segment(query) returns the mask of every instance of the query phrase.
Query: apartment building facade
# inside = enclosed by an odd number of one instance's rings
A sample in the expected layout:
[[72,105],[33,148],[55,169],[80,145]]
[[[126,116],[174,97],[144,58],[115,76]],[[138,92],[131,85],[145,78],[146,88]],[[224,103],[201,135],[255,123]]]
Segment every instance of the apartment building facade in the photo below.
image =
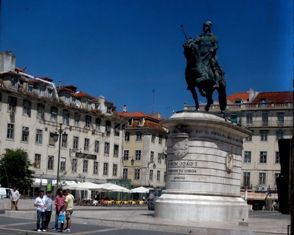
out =
[[[278,140],[283,138],[291,140],[293,132],[293,92],[257,92],[251,89],[247,92],[241,92],[227,96],[228,104],[226,112],[227,118],[233,123],[247,128],[252,131],[252,136],[243,140],[243,149],[241,190],[249,190],[263,192],[270,190],[275,191],[277,188],[276,179],[280,172],[280,160]],[[220,111],[217,103],[211,106],[210,112],[218,114]],[[186,109],[193,109],[193,107],[186,107]],[[204,110],[205,107],[200,108]]]
[[123,155],[123,178],[130,180],[133,187],[141,186],[157,188],[162,188],[165,186],[166,172],[166,146],[167,130],[162,127],[160,123],[160,119],[156,117],[139,112],[132,113],[125,111],[118,114],[127,120],[127,124],[125,128],[125,133]]
[[78,90],[76,86],[55,86],[51,79],[36,77],[26,73],[22,70],[15,67],[15,57],[10,53],[0,53],[1,60],[0,75],[0,113],[1,119],[0,126],[1,130],[0,137],[0,156],[4,153],[6,148],[14,149],[21,148],[27,152],[34,172],[35,181],[45,185],[50,182],[56,182],[58,163],[59,165],[59,176],[61,182],[74,180],[79,181],[89,181],[100,183],[110,180],[122,178],[122,141],[124,120],[116,114],[114,105],[103,97],[96,98]]

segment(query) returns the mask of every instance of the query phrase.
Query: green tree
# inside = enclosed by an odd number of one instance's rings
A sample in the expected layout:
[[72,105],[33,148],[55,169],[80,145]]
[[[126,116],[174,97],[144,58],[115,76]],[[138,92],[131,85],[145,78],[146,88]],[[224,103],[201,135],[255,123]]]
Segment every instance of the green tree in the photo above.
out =
[[28,153],[21,149],[12,150],[14,149],[6,149],[6,152],[5,152],[0,160],[0,184],[4,187],[14,187],[18,188],[20,192],[22,192],[31,188],[33,175],[32,177],[32,175],[34,172],[28,168],[32,165],[28,159]]

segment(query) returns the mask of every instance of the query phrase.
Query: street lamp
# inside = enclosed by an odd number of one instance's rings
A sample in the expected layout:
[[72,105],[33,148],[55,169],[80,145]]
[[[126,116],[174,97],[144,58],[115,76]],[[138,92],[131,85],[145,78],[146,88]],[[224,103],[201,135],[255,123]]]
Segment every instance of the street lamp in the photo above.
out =
[[62,123],[59,124],[59,129],[57,131],[54,135],[53,137],[55,142],[57,141],[57,137],[58,139],[58,153],[57,170],[57,180],[56,185],[58,189],[60,178],[59,180],[60,164],[60,156],[61,146],[61,142],[63,131],[67,130],[66,129],[62,129]]

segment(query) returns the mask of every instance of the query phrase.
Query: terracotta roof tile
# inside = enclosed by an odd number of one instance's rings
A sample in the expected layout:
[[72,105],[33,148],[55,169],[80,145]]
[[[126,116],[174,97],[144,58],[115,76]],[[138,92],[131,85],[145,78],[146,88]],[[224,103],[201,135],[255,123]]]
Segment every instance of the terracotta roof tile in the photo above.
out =
[[79,93],[75,93],[74,96],[78,98],[86,98],[95,99],[95,98],[91,96],[84,92],[77,92]]
[[248,92],[239,92],[234,94],[233,94],[227,97],[227,98],[230,102],[234,103],[238,100],[242,100],[244,102],[248,102],[249,100],[249,96]]
[[118,112],[118,116],[119,115],[123,117],[130,118],[147,118],[158,122],[161,120],[157,118],[150,115],[145,114],[142,112]]
[[292,103],[293,101],[293,93],[289,91],[285,91],[287,92],[260,92],[252,102],[254,104],[258,104],[263,102],[264,101],[267,103]]
[[62,88],[58,88],[58,92],[67,92],[71,94],[72,92],[72,90],[66,87],[60,87]]

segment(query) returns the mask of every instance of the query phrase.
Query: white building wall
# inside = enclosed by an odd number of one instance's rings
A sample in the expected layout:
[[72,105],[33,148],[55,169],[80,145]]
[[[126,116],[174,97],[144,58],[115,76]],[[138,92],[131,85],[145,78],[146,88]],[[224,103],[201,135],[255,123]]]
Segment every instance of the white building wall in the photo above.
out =
[[[60,156],[66,158],[66,171],[60,171],[60,180],[89,180],[97,182],[104,182],[109,179],[120,179],[122,176],[122,163],[121,159],[122,153],[122,131],[120,128],[120,136],[114,136],[114,123],[121,123],[120,119],[115,118],[111,115],[98,115],[102,118],[101,131],[97,131],[94,135],[91,130],[94,128],[85,129],[84,117],[85,111],[80,110],[71,110],[70,107],[66,107],[53,103],[49,100],[39,100],[32,97],[25,97],[19,93],[7,93],[5,90],[1,91],[2,97],[0,113],[0,126],[1,130],[0,137],[0,154],[4,153],[6,148],[16,149],[17,148],[23,148],[28,154],[30,162],[34,163],[35,154],[41,154],[41,161],[40,168],[31,167],[35,172],[35,177],[38,178],[56,179],[58,159],[58,140],[53,147],[49,145],[49,133],[58,131],[59,127],[59,123],[62,123],[62,109],[68,109],[71,113],[69,125],[62,125],[62,129],[68,134],[67,148],[61,147],[60,152]],[[91,154],[97,155],[97,160],[99,163],[98,175],[93,175],[93,170],[94,160],[88,160],[88,172],[83,174],[82,170],[83,164],[83,159],[78,158],[77,172],[72,172],[72,167],[71,162],[73,158],[76,158],[73,149],[73,136],[79,136],[79,148],[81,152]],[[15,114],[9,113],[7,101],[9,96],[17,97],[17,104]],[[24,98],[32,102],[31,117],[24,116],[22,104]],[[37,119],[37,110],[36,112],[37,103],[45,103],[45,116],[44,120]],[[56,124],[50,121],[50,110],[51,106],[57,106],[59,113]],[[7,126],[8,122],[14,124],[14,140],[6,139],[7,131]],[[29,138],[28,142],[21,142],[22,128],[24,126],[29,127]],[[35,137],[37,128],[43,130],[43,140],[42,144],[35,144]],[[75,111],[81,112],[81,119],[79,127],[74,126],[73,113]],[[109,137],[105,135],[105,120],[110,120],[112,124],[111,133]],[[48,155],[54,156],[54,165],[53,170],[48,169]],[[105,156],[104,151],[104,142],[110,143],[110,151],[109,156]],[[90,141],[89,151],[84,151],[84,139],[89,137]],[[113,152],[114,144],[119,145],[119,150],[118,157],[113,157]],[[94,153],[94,145],[96,139],[100,142],[99,153]],[[108,175],[103,175],[103,163],[109,163]],[[113,176],[113,164],[117,164],[117,176]],[[92,124],[96,116],[92,115]],[[91,115],[89,112],[87,115]]]

